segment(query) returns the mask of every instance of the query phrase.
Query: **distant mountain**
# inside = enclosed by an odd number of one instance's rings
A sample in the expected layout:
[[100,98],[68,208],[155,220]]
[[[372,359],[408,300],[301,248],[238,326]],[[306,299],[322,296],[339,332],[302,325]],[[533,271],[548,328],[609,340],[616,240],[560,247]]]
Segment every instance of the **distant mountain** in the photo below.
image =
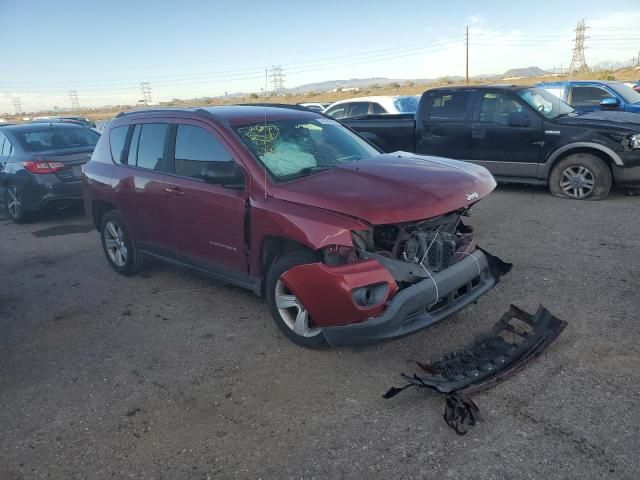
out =
[[503,78],[524,78],[541,76],[551,73],[534,66],[529,66],[531,67],[510,69],[500,76]]
[[330,91],[336,88],[347,88],[351,87],[360,88],[365,88],[375,84],[380,85],[387,85],[395,82],[401,84],[407,80],[403,79],[394,79],[383,77],[373,77],[369,78],[354,78],[346,80],[333,80],[307,84],[287,89],[287,91],[294,93],[311,92],[309,91],[319,92]]

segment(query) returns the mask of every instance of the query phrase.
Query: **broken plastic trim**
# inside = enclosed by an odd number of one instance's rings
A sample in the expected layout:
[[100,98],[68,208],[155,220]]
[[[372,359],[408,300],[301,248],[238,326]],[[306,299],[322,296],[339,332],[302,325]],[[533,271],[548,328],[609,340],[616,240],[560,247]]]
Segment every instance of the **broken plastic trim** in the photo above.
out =
[[388,400],[409,387],[427,388],[446,395],[444,418],[447,424],[461,436],[467,433],[465,426],[473,426],[479,418],[479,409],[469,396],[492,387],[521,370],[531,361],[541,354],[563,331],[567,323],[554,316],[540,304],[535,315],[531,315],[512,304],[509,309],[496,324],[490,333],[480,338],[473,344],[463,350],[445,355],[436,361],[416,364],[424,371],[412,375],[400,374],[409,383],[401,388],[392,387],[382,396]]

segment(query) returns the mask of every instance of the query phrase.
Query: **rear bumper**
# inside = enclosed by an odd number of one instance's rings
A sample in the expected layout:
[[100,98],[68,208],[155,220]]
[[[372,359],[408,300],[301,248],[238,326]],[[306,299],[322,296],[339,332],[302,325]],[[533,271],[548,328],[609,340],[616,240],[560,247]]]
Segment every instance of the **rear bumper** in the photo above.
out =
[[341,326],[324,327],[323,332],[328,342],[335,347],[344,347],[365,346],[402,337],[416,332],[448,317],[476,300],[491,289],[496,283],[497,279],[491,272],[487,255],[479,249],[474,253],[443,271],[406,288],[395,294],[382,314],[368,319],[362,322]]
[[32,181],[27,185],[24,186],[23,195],[23,205],[26,211],[34,211],[43,209],[53,203],[60,202],[78,202],[82,200],[82,189],[81,180],[62,182],[54,174],[43,174],[41,175],[33,175]]

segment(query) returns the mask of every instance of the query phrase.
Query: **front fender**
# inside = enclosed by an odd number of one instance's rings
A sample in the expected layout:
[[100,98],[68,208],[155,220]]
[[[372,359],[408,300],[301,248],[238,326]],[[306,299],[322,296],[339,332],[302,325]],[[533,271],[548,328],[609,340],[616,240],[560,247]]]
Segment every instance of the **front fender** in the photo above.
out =
[[286,240],[290,240],[305,246],[311,250],[316,251],[331,245],[352,246],[351,230],[363,230],[369,227],[367,223],[347,216],[308,206],[269,197],[251,201],[249,214],[251,255],[250,269],[253,275],[260,275],[260,253],[264,240],[269,237],[278,237]]

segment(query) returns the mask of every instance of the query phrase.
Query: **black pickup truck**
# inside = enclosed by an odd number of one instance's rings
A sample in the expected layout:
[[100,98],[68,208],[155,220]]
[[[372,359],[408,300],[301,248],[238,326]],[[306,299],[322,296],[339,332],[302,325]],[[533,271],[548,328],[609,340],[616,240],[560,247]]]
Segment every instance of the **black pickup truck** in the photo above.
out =
[[580,114],[558,98],[541,88],[518,86],[472,86],[431,89],[422,94],[416,114],[374,115],[341,120],[346,124],[386,152],[404,151],[463,160],[485,166],[499,181],[536,184],[548,184],[553,195],[581,199],[601,199],[607,196],[613,184],[634,188],[640,187],[640,115],[635,113],[604,111]]

